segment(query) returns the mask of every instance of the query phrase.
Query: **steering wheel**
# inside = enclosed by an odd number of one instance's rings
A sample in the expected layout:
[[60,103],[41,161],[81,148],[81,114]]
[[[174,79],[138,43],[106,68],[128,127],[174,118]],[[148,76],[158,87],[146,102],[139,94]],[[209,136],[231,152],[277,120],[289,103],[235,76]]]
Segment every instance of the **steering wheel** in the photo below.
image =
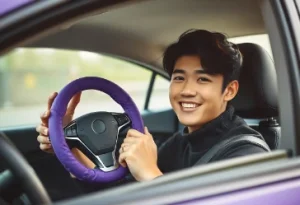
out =
[[8,169],[0,174],[0,192],[5,194],[6,188],[8,192],[15,183],[16,181],[20,183],[23,189],[27,195],[29,199],[32,204],[51,204],[51,200],[41,182],[34,171],[14,145],[10,141],[4,134],[5,133],[0,133],[0,159],[4,161]]
[[[116,181],[123,178],[129,170],[119,165],[115,157],[116,145],[119,133],[121,129],[127,126],[131,123],[132,128],[144,133],[144,125],[139,112],[135,104],[129,95],[120,87],[112,82],[102,78],[96,77],[84,77],[76,80],[65,86],[59,93],[55,99],[51,108],[49,122],[49,135],[54,152],[67,171],[73,174],[77,179],[92,183],[104,183]],[[68,103],[73,96],[78,92],[91,89],[101,91],[107,94],[124,109],[125,113],[95,112],[84,115],[74,120],[63,129],[62,121],[66,111]],[[96,164],[96,168],[90,169],[81,164],[72,154],[68,144],[72,144],[79,149]]]

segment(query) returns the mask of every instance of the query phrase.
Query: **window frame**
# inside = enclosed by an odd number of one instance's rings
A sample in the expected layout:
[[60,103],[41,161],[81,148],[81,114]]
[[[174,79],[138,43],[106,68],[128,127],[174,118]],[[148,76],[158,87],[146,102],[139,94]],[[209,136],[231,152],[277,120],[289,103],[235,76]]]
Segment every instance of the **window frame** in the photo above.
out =
[[138,62],[134,60],[118,56],[114,55],[105,54],[105,55],[122,60],[126,61],[133,64],[137,65],[152,72],[152,75],[149,82],[149,86],[148,87],[143,111],[149,111],[149,106],[153,91],[154,85],[155,85],[155,81],[157,78],[157,76],[159,76],[167,80],[168,81],[170,81],[170,77],[168,76],[167,72],[162,69],[153,67],[143,63]]

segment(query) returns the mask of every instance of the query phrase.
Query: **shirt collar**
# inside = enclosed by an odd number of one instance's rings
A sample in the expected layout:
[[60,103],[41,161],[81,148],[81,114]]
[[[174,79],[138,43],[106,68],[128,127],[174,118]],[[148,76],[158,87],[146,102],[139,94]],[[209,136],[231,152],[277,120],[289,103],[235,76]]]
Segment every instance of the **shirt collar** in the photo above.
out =
[[232,124],[234,113],[234,109],[232,106],[228,106],[226,110],[220,115],[218,117],[207,123],[197,130],[193,131],[192,133],[188,133],[188,129],[186,126],[183,130],[182,135],[187,138],[187,139],[192,145],[195,149],[204,148],[209,148],[214,144],[222,137],[222,133],[224,133],[230,129],[233,123]]

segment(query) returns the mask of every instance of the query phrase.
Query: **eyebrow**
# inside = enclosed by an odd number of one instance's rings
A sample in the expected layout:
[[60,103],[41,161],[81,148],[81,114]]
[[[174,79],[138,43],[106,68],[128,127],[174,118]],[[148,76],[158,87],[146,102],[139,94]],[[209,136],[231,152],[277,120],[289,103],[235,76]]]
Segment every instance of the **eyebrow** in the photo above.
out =
[[[172,73],[173,74],[178,74],[176,73],[181,74],[185,74],[185,70],[177,68],[175,68]],[[198,69],[194,71],[196,74],[208,74],[208,72],[204,70],[200,69]]]

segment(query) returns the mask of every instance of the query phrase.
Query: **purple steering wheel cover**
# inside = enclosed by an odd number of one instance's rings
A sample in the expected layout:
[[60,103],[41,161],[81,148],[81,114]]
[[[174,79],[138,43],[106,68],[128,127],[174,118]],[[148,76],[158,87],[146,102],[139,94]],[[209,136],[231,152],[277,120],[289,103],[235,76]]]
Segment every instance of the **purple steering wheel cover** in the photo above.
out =
[[124,177],[128,171],[127,168],[120,166],[115,170],[108,172],[103,172],[102,170],[90,169],[81,164],[72,154],[65,140],[63,130],[62,120],[67,108],[68,103],[75,94],[81,91],[93,89],[101,91],[107,94],[116,102],[121,105],[124,110],[128,115],[132,122],[132,128],[144,133],[144,125],[138,109],[129,95],[121,88],[117,85],[105,79],[97,77],[83,77],[85,78],[80,78],[68,84],[60,91],[51,108],[51,112],[49,120],[49,134],[54,151],[57,157],[67,170],[79,179],[87,182],[96,183],[100,182],[103,183],[115,181]]

